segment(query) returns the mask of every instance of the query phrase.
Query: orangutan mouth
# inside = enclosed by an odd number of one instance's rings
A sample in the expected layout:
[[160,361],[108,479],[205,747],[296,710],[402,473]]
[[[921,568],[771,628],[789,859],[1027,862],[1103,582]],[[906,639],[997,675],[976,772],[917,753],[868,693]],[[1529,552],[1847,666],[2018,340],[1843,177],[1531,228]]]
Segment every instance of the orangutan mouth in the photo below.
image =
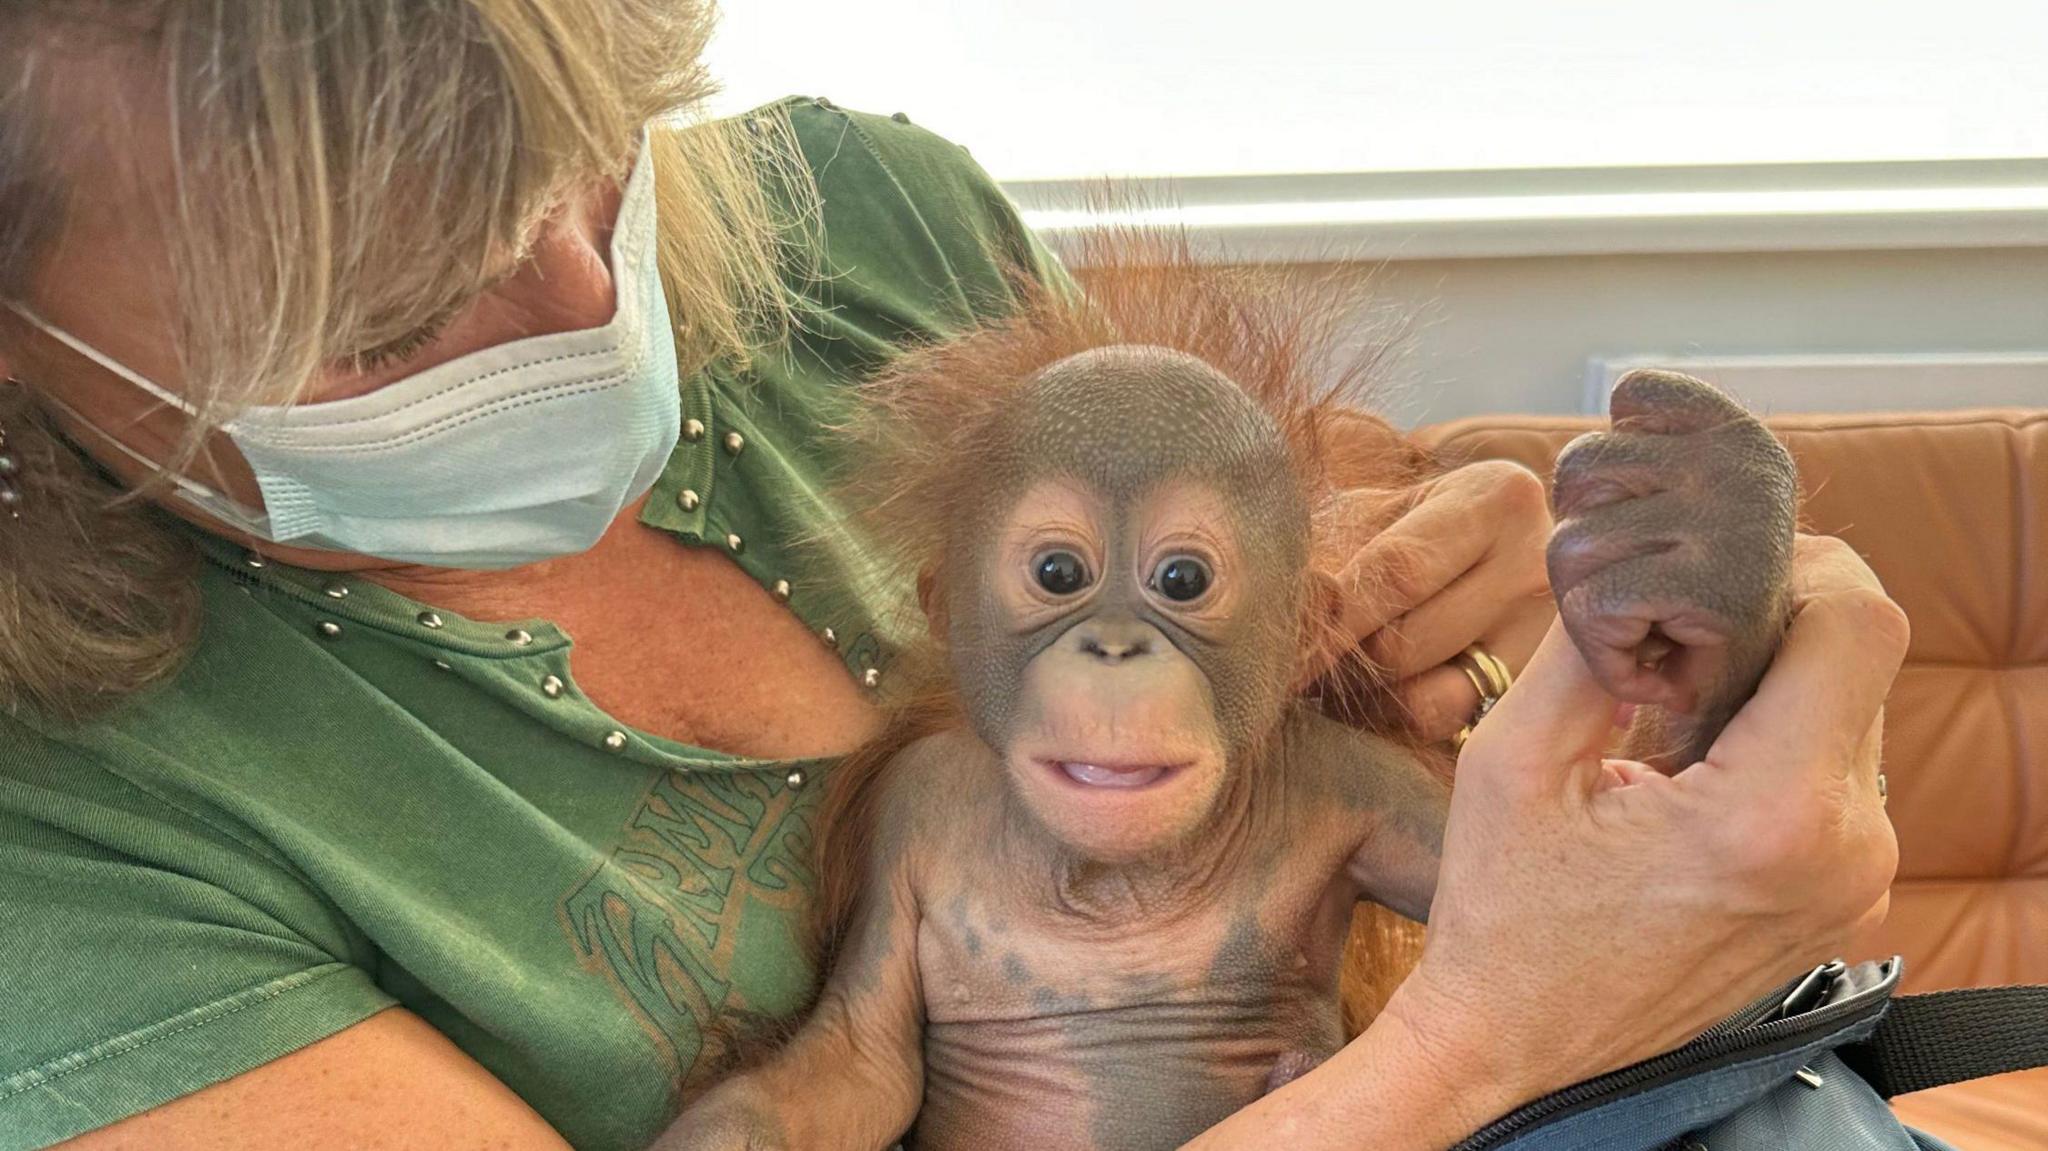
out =
[[1147,787],[1158,782],[1179,769],[1181,765],[1159,764],[1103,764],[1062,760],[1054,765],[1068,779],[1077,784],[1092,788],[1129,790]]

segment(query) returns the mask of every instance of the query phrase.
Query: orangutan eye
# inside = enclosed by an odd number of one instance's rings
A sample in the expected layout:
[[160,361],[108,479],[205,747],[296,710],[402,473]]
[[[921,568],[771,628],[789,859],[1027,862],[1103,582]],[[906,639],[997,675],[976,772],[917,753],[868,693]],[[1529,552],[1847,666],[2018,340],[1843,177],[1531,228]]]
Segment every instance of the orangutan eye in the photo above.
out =
[[1041,588],[1056,596],[1072,595],[1088,586],[1090,578],[1084,561],[1072,551],[1052,550],[1039,555],[1033,562],[1034,577]]
[[1166,599],[1180,603],[1187,603],[1201,598],[1212,584],[1212,573],[1207,563],[1193,556],[1180,555],[1167,558],[1155,569],[1152,584]]

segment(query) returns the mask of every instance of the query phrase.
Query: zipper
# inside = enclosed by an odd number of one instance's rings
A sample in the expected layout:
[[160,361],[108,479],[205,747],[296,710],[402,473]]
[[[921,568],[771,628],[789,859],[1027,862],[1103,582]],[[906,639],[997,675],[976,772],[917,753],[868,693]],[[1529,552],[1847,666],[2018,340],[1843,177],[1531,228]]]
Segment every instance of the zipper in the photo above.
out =
[[1540,1126],[1665,1084],[1751,1058],[1793,1051],[1814,1038],[1885,1010],[1896,978],[1896,963],[1887,963],[1876,983],[1840,1000],[1813,1008],[1810,1001],[1817,991],[1823,999],[1844,970],[1840,964],[1827,964],[1758,1000],[1670,1052],[1556,1091],[1510,1112],[1455,1145],[1450,1151],[1486,1151]]

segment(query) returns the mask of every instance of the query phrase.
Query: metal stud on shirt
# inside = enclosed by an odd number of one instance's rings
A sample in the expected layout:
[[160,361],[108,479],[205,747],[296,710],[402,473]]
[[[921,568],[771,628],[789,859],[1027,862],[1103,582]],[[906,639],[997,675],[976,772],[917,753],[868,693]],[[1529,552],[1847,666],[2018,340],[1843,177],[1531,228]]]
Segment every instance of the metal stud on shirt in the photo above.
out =
[[792,769],[785,777],[786,784],[791,790],[801,789],[807,781],[806,773],[801,769]]
[[556,699],[561,697],[565,688],[564,680],[551,674],[544,677],[540,685],[542,693],[549,699]]
[[444,622],[438,614],[432,611],[421,611],[416,617],[416,621],[422,626],[431,630],[444,627]]
[[706,430],[705,425],[699,420],[693,418],[684,420],[681,431],[682,438],[686,441],[694,443],[702,440]]
[[742,537],[737,534],[729,533],[726,538],[726,543],[730,551],[735,554],[739,554],[744,551],[745,543]]
[[624,750],[627,745],[627,737],[622,731],[614,730],[607,734],[603,740],[603,744],[606,749],[615,752]]
[[343,629],[339,623],[332,621],[321,621],[316,624],[316,632],[322,639],[338,639],[341,635]]
[[334,599],[344,599],[351,593],[348,586],[339,582],[329,582],[323,589],[325,595]]
[[679,507],[685,512],[694,512],[701,506],[701,499],[698,493],[691,489],[683,489],[678,493],[676,500]]
[[771,588],[772,594],[779,601],[787,602],[791,598],[792,590],[790,582],[785,579],[776,579]]
[[739,456],[745,447],[745,438],[737,431],[727,433],[723,439],[724,448],[728,455],[735,457]]
[[514,628],[506,632],[504,638],[516,646],[529,646],[533,641],[533,636],[523,629]]
[[862,682],[865,687],[871,689],[879,688],[881,673],[879,669],[870,667],[862,674]]

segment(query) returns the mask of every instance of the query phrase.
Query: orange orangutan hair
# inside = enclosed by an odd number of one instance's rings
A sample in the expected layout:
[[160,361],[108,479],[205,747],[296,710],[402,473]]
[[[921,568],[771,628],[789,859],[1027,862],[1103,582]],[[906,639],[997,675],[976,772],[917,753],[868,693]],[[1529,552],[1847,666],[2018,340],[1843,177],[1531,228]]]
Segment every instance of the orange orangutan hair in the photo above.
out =
[[[1116,345],[1152,345],[1196,356],[1239,384],[1284,433],[1289,466],[1312,513],[1311,556],[1331,574],[1357,546],[1407,506],[1435,462],[1368,409],[1391,339],[1344,340],[1361,300],[1337,277],[1199,262],[1184,233],[1113,230],[1084,242],[1077,251],[1081,292],[1022,273],[1010,277],[1016,303],[1004,318],[944,341],[906,351],[864,386],[849,434],[860,469],[842,485],[842,495],[873,548],[884,579],[900,591],[925,590],[946,571],[946,531],[960,511],[986,495],[973,447],[1022,386],[1045,367],[1076,353]],[[813,926],[817,957],[829,966],[859,898],[884,768],[904,749],[927,735],[967,723],[952,689],[944,637],[931,628],[905,628],[921,638],[891,658],[892,700],[884,734],[839,764],[830,777],[817,834],[820,894]],[[1380,677],[1325,608],[1312,608],[1301,639],[1334,669],[1315,686],[1326,705],[1387,734],[1403,734]],[[1406,972],[1417,936],[1392,914],[1375,909],[1356,926],[1347,977],[1347,1013],[1358,1026]],[[1328,595],[1309,595],[1304,603],[1327,605]]]

